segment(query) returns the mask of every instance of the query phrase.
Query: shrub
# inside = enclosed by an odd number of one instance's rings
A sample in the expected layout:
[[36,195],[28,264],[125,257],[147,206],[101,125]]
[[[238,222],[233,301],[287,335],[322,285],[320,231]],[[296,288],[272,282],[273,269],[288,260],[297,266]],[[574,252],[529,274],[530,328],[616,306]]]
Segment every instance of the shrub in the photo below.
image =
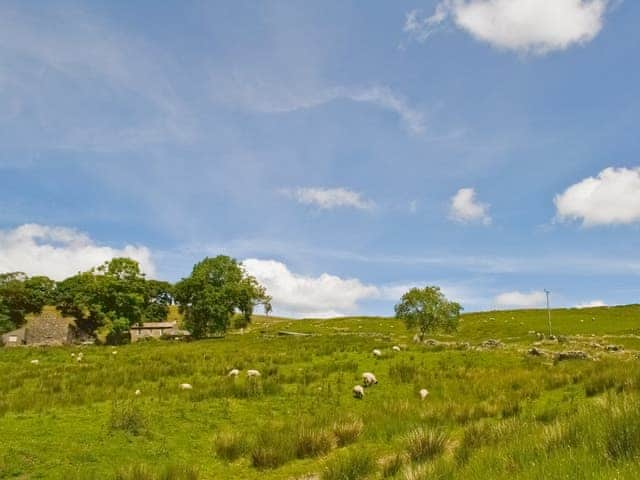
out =
[[321,480],[359,480],[363,478],[374,471],[375,467],[375,459],[370,453],[364,450],[356,450],[354,451],[344,451],[339,453],[327,462],[321,476]]
[[147,420],[137,402],[130,400],[117,400],[112,403],[109,421],[109,427],[111,431],[119,430],[127,432],[134,435],[138,435],[144,432],[146,428]]
[[444,453],[448,443],[448,436],[444,431],[431,430],[427,430],[423,428],[417,428],[408,433],[406,437],[406,445],[408,454],[412,461],[423,461],[432,459]]
[[362,432],[364,427],[362,420],[355,418],[343,420],[333,424],[333,432],[336,438],[337,443],[339,447],[345,446],[356,441]]
[[245,453],[247,449],[247,444],[243,435],[237,432],[226,431],[217,433],[214,439],[214,450],[217,456],[228,461],[233,461]]

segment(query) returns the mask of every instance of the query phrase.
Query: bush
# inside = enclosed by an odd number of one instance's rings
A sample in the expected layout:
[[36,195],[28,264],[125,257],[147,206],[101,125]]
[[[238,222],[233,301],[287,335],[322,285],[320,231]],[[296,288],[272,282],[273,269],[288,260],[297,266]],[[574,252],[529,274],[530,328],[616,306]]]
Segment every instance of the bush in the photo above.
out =
[[344,451],[339,453],[327,462],[321,476],[321,480],[359,480],[363,478],[374,471],[375,467],[375,459],[370,453],[364,450],[356,450],[354,451]]
[[214,450],[217,456],[228,461],[232,461],[244,454],[247,450],[247,445],[244,436],[237,432],[225,431],[227,432],[219,432],[214,439]]
[[344,420],[334,423],[333,430],[338,446],[342,447],[354,442],[355,442],[362,432],[364,427],[362,420],[356,418]]
[[147,420],[138,404],[134,401],[130,400],[125,400],[119,401],[117,400],[112,403],[109,421],[109,428],[113,431],[119,430],[127,432],[134,435],[138,435],[142,433],[146,430]]
[[406,439],[406,445],[407,451],[411,460],[419,462],[432,459],[444,453],[448,443],[448,435],[442,431],[428,430],[421,428],[417,428],[407,434]]

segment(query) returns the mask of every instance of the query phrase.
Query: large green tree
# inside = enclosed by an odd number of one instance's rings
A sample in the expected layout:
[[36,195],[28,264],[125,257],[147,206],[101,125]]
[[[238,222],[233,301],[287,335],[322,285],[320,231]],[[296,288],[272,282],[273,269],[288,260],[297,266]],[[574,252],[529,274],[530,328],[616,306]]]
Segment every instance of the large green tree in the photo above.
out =
[[44,306],[54,302],[56,290],[54,281],[44,276],[29,277],[22,272],[0,273],[0,331],[6,331],[20,326],[24,323],[26,314],[39,313]]
[[423,340],[426,333],[440,330],[449,331],[456,330],[458,323],[460,314],[462,307],[458,303],[447,300],[438,286],[428,286],[424,288],[413,288],[404,294],[399,302],[395,307],[396,318],[404,321],[408,329],[412,329],[417,328],[420,333],[420,339]]
[[81,329],[88,332],[95,332],[99,341],[110,343],[120,343],[126,339],[130,325],[144,321],[146,310],[150,303],[149,286],[137,262],[128,258],[115,258],[97,267],[66,279],[58,284],[57,292],[59,309],[65,314],[76,318],[76,322]]
[[175,287],[175,296],[185,317],[185,327],[197,338],[224,333],[228,327],[233,314],[240,313],[245,323],[250,322],[254,307],[261,304],[270,310],[270,303],[271,299],[267,294],[265,288],[259,284],[255,278],[247,274],[241,264],[236,260],[230,257],[221,255],[214,258],[206,258],[195,265],[190,276],[181,280]]

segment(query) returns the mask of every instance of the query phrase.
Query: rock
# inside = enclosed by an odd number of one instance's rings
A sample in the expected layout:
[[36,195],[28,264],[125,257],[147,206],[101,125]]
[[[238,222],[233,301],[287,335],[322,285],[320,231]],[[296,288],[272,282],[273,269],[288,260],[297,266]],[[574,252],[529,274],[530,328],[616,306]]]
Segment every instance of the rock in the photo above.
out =
[[543,356],[544,354],[542,351],[535,347],[533,347],[528,350],[528,354],[534,356]]
[[610,344],[605,347],[606,350],[611,352],[615,352],[623,350],[623,347],[618,345]]
[[561,352],[556,353],[554,357],[556,361],[573,360],[586,360],[590,358],[585,352],[581,351],[567,351]]
[[494,339],[488,339],[481,343],[482,348],[499,348],[502,346],[502,342],[500,340]]

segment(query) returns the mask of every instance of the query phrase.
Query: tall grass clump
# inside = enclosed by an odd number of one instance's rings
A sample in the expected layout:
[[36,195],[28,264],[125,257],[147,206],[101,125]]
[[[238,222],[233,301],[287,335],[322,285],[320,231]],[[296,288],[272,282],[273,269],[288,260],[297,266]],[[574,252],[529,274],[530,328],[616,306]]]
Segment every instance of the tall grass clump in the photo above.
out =
[[250,455],[252,465],[259,469],[277,468],[295,457],[295,449],[292,441],[294,436],[292,432],[285,428],[267,428],[259,432],[255,439],[255,443],[251,450]]
[[304,425],[298,428],[295,449],[297,458],[317,457],[326,454],[334,448],[335,440],[333,433],[326,429],[319,429]]
[[408,433],[405,438],[407,452],[412,461],[416,462],[420,462],[432,459],[444,453],[448,444],[449,437],[445,432],[438,430],[427,430],[423,428],[416,428]]
[[335,422],[332,429],[338,446],[342,447],[347,445],[356,441],[361,434],[364,428],[364,425],[361,419],[355,418],[348,418]]
[[136,402],[131,400],[116,400],[112,402],[108,424],[110,431],[124,431],[133,435],[139,435],[145,431],[147,427],[147,419],[142,410]]
[[626,399],[623,403],[613,411],[613,415],[609,420],[606,426],[605,437],[604,439],[607,456],[613,460],[629,460],[637,457],[640,453],[640,409],[636,398],[632,401]]
[[240,457],[249,449],[245,439],[246,437],[238,432],[226,431],[216,433],[213,444],[214,450],[217,456],[228,461],[233,461]]
[[375,459],[371,453],[365,450],[342,451],[327,461],[321,475],[321,480],[360,480],[373,472],[376,467]]
[[115,480],[198,480],[200,476],[197,469],[191,466],[179,465],[170,465],[159,471],[144,465],[133,465],[122,469],[117,472],[115,476]]
[[406,462],[404,454],[396,454],[381,460],[382,470],[382,478],[395,478],[399,473],[402,469]]

